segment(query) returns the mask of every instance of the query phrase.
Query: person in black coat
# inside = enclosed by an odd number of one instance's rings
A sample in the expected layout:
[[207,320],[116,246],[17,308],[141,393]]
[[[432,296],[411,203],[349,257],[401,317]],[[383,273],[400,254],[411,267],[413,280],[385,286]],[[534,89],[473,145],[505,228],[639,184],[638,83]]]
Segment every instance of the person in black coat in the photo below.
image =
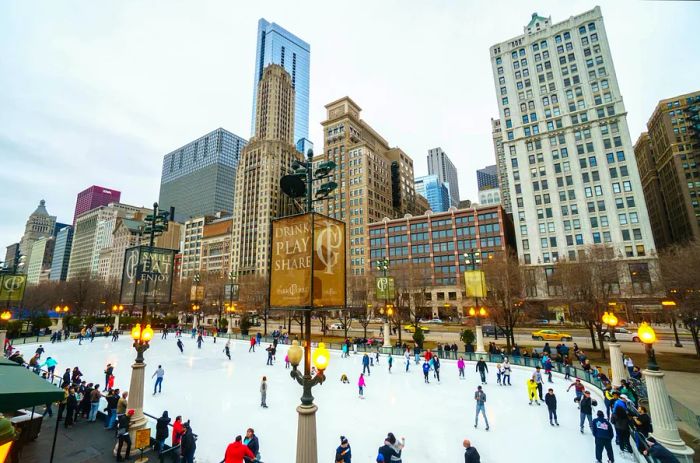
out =
[[465,453],[464,455],[465,459],[465,463],[480,463],[480,456],[476,448],[471,446],[470,440],[466,439],[462,442],[465,449]]
[[627,452],[632,453],[633,451],[630,442],[630,420],[626,410],[622,407],[618,407],[614,411],[612,419],[617,435],[617,442],[622,452]]
[[556,410],[557,406],[557,401],[556,397],[552,388],[549,388],[547,393],[544,397],[545,404],[547,405],[549,415],[549,419],[550,425],[554,426],[554,424],[559,427]]
[[72,384],[71,383],[71,373],[70,368],[67,368],[62,377],[62,380],[61,387]]
[[188,421],[184,424],[184,433],[181,439],[181,447],[184,463],[194,463],[194,456],[196,449],[196,441],[188,419]]
[[74,425],[74,416],[76,412],[78,404],[74,388],[69,388],[69,394],[66,401],[67,405],[67,413],[66,418],[64,422],[64,427],[68,427]]
[[168,415],[168,411],[164,411],[161,417],[157,419],[156,428],[156,449],[159,454],[163,451],[164,444],[169,434],[168,426],[171,420]]
[[[247,428],[246,435],[243,442],[251,451],[257,458],[259,455],[259,442],[258,438],[255,434],[253,428]],[[244,457],[245,461],[249,462],[250,461],[255,461]]]
[[648,450],[643,451],[644,455],[648,455],[654,457],[658,462],[663,463],[680,463],[678,459],[666,448],[657,442],[653,437],[649,437],[648,441],[650,445]]

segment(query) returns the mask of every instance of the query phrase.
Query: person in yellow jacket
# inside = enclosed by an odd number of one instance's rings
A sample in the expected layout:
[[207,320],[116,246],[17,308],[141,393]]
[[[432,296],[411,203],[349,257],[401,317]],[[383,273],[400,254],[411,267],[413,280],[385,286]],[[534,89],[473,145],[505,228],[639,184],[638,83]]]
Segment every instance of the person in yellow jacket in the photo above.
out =
[[529,405],[532,405],[533,401],[534,400],[537,405],[541,405],[538,399],[538,394],[537,383],[533,378],[529,378],[527,381],[527,385],[529,400]]
[[604,392],[604,402],[606,409],[607,418],[609,421],[612,405],[614,404],[615,400],[613,393],[614,392],[610,383],[608,383],[605,388],[603,392]]

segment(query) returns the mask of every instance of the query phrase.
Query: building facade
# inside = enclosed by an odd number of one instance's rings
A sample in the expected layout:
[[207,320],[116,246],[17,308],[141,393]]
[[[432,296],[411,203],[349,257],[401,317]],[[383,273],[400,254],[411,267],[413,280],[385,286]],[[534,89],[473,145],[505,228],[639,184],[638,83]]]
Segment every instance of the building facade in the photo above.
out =
[[294,143],[295,92],[290,74],[281,65],[271,64],[265,68],[258,87],[255,134],[242,152],[238,169],[233,217],[231,268],[238,275],[255,274],[265,276],[268,271],[271,241],[270,224],[274,218],[282,217],[298,211],[290,198],[283,194],[280,188],[280,179],[290,171],[292,162],[301,158]]
[[49,237],[43,237],[35,241],[32,246],[31,256],[28,262],[27,273],[27,284],[35,285],[42,281],[48,281],[52,264],[52,260],[54,252],[55,238],[51,236]]
[[450,194],[450,204],[455,207],[459,206],[460,198],[457,171],[454,165],[449,158],[447,154],[439,147],[429,149],[427,158],[428,170],[428,175],[437,175],[440,181],[448,187]]
[[492,137],[496,162],[499,190],[500,201],[507,213],[511,213],[512,211],[509,190],[507,161],[503,145],[503,138],[500,119],[495,119],[491,118],[492,132]]
[[[487,259],[490,254],[506,252],[513,243],[512,224],[501,205],[465,209],[451,209],[447,212],[406,217],[392,220],[386,219],[369,225],[369,238],[370,268],[375,268],[378,261],[387,258],[389,262],[389,276],[394,276],[398,293],[407,285],[417,285],[425,294],[425,304],[431,308],[433,316],[439,316],[446,312],[462,316],[467,299],[464,293],[463,275],[467,268],[464,257],[465,252],[475,250],[481,252],[482,258]],[[417,272],[408,278],[406,273]]]
[[222,128],[219,128],[165,155],[163,162],[159,199],[160,209],[166,211],[174,206],[175,221],[183,222],[192,217],[214,214],[221,211],[231,212],[233,207],[237,166],[239,162],[240,153],[246,144],[246,140]]
[[437,175],[427,175],[429,176],[415,177],[415,193],[421,195],[427,199],[431,211],[434,213],[444,212],[448,210],[450,206],[449,197],[449,191],[446,185],[439,181]]
[[78,193],[76,203],[72,225],[75,226],[75,221],[77,216],[100,206],[105,206],[111,203],[119,203],[121,196],[121,192],[116,190],[95,185],[94,185]]
[[227,275],[230,267],[231,249],[231,243],[233,220],[232,216],[218,219],[205,224],[201,241],[200,273],[216,274],[223,277]]
[[478,203],[482,205],[494,205],[502,203],[501,192],[500,188],[493,188],[491,189],[480,190],[478,193]]
[[31,259],[31,255],[33,244],[38,240],[42,238],[47,238],[53,236],[56,220],[56,216],[51,216],[47,211],[45,204],[45,200],[42,199],[34,212],[29,217],[25,225],[25,230],[19,244],[20,260],[23,256],[24,267],[20,269],[25,274],[27,270],[27,265]]
[[70,257],[73,235],[73,226],[64,226],[56,235],[53,257],[49,279],[52,281],[66,281]]
[[125,255],[128,248],[138,245],[141,231],[144,224],[142,220],[132,219],[131,218],[119,217],[116,223],[112,238],[112,243],[110,248],[109,265],[106,271],[106,279],[110,281],[121,281],[123,272]]
[[641,134],[634,148],[656,246],[661,248],[674,244],[680,244],[700,238],[700,91],[663,100],[659,102],[647,124],[648,132]]
[[334,181],[339,185],[331,199],[318,203],[316,210],[346,223],[346,246],[348,250],[349,274],[363,276],[369,263],[368,254],[368,225],[386,217],[395,218],[410,214],[421,214],[425,212],[424,205],[415,193],[413,160],[398,148],[391,148],[386,140],[360,117],[361,109],[350,97],[344,97],[326,105],[327,117],[322,123],[324,135],[324,152],[315,158],[316,162],[334,161],[337,166],[334,172]]
[[13,271],[19,263],[20,252],[19,251],[20,243],[14,243],[6,247],[5,258],[2,265],[2,270],[8,270]]
[[294,144],[303,139],[308,139],[309,119],[310,54],[310,45],[293,34],[276,24],[261,18],[258,23],[256,54],[254,80],[251,136],[256,135],[257,119],[257,103],[259,84],[263,77],[265,68],[271,64],[279,65],[286,70],[290,77],[295,99],[294,104],[294,127],[292,139]]
[[210,216],[203,216],[190,219],[183,224],[183,230],[182,234],[183,238],[182,254],[179,274],[181,280],[191,278],[198,274],[200,269],[202,246],[202,242],[204,231],[204,226],[214,218]]
[[484,168],[476,170],[477,183],[479,191],[497,188],[499,187],[497,165],[491,165]]

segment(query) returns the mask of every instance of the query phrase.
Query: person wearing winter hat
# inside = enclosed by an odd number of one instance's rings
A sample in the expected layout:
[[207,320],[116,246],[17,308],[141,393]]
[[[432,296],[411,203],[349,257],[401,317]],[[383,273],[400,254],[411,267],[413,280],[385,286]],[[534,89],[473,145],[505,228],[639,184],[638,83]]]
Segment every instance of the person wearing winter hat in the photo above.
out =
[[351,456],[352,458],[351,449],[348,440],[345,436],[340,436],[340,445],[337,447],[334,461],[337,463],[351,463]]

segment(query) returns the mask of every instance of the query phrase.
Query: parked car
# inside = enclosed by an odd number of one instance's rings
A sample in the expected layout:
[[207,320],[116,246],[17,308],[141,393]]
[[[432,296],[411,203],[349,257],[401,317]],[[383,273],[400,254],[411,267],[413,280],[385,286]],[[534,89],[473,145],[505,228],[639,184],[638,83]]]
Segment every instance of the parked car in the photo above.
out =
[[329,329],[332,330],[343,330],[343,325],[340,323],[334,323],[330,325]]
[[568,333],[556,331],[556,330],[543,329],[531,333],[533,340],[540,340],[538,341],[547,340],[568,341],[572,341],[573,339],[572,335]]
[[[415,326],[412,324],[407,324],[403,327],[406,332],[414,333],[415,331]],[[423,333],[427,333],[431,332],[429,328],[423,325],[419,325],[419,326],[423,332]]]
[[[636,331],[630,331],[625,328],[615,328],[615,340],[619,341],[640,342],[640,339]],[[606,332],[604,336],[605,341],[609,341],[610,337],[609,332]]]
[[438,324],[442,324],[445,322],[439,318],[432,318],[432,319],[426,322],[427,323]]
[[498,336],[504,336],[505,338],[505,333],[502,328],[493,326],[494,325],[485,325],[483,326],[482,327],[482,332],[484,336],[489,337],[495,337],[496,331],[498,334]]

